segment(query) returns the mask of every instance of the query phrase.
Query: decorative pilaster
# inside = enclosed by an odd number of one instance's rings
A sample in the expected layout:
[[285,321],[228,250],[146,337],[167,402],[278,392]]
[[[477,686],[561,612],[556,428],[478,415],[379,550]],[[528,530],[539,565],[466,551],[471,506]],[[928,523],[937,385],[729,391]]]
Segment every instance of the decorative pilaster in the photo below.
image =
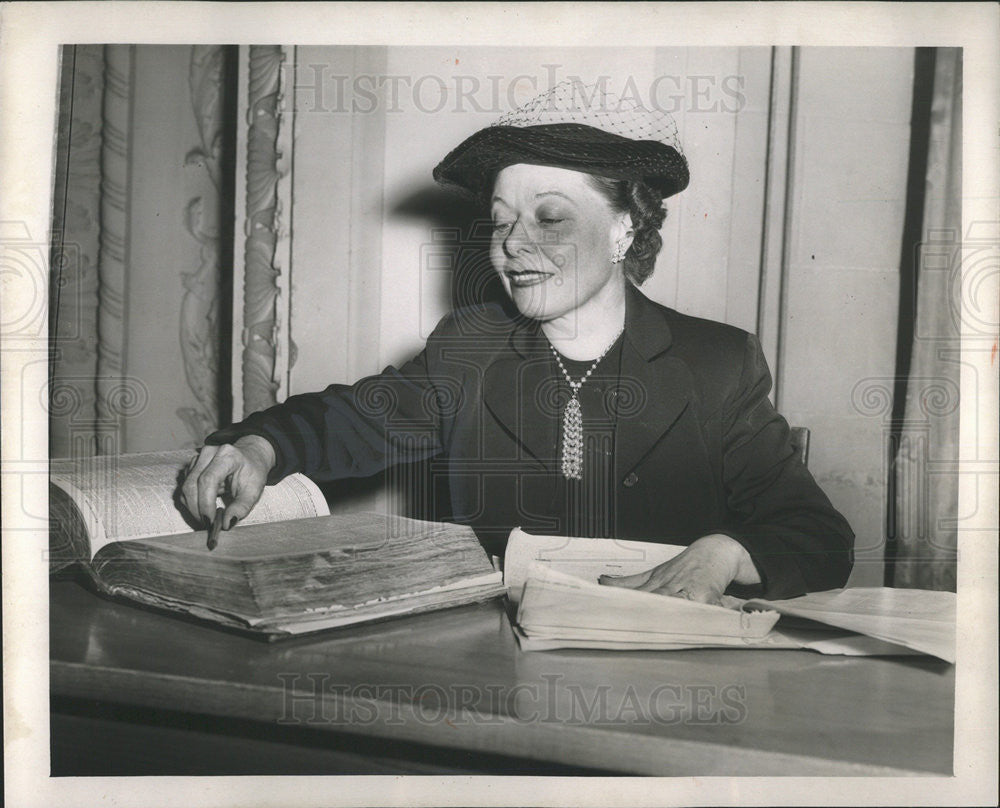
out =
[[280,165],[281,155],[278,148],[282,65],[285,55],[281,46],[250,46],[248,55],[245,205],[242,364],[243,413],[248,414],[275,404],[279,387],[278,356],[278,326],[279,268],[274,260],[279,236],[279,215],[277,185],[286,166]]
[[182,273],[183,295],[180,317],[180,345],[186,380],[195,398],[195,405],[178,408],[175,413],[185,423],[194,444],[198,444],[219,425],[218,400],[218,329],[220,274],[219,259],[219,220],[221,185],[221,147],[223,126],[221,97],[224,50],[223,46],[192,46],[188,85],[200,143],[186,155],[186,166],[204,168],[197,194],[188,202],[185,212],[185,225],[188,232],[200,245],[199,267]]

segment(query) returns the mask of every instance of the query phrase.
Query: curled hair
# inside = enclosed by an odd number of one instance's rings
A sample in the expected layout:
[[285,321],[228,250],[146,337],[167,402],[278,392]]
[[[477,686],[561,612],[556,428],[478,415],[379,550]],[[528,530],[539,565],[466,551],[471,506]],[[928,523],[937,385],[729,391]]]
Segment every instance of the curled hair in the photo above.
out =
[[616,212],[629,214],[632,220],[634,234],[632,243],[624,257],[624,271],[626,278],[636,285],[640,285],[653,273],[656,257],[662,246],[662,239],[659,231],[666,217],[667,213],[660,194],[641,181],[623,180],[587,174],[587,179],[594,188],[603,195]]

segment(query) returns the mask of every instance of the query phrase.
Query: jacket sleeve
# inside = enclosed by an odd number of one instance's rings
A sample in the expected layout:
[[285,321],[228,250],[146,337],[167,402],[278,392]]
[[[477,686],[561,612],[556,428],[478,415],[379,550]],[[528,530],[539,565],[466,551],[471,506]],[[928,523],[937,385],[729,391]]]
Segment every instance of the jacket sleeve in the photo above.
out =
[[724,410],[723,473],[728,509],[734,520],[721,531],[740,542],[748,551],[761,576],[764,597],[785,598],[844,586],[853,565],[854,533],[801,462],[791,444],[788,425],[767,399],[772,381],[758,339],[748,334],[743,365],[737,388]]
[[267,482],[272,485],[291,473],[300,472],[318,481],[325,481],[369,476],[397,463],[412,462],[432,457],[442,451],[442,414],[455,402],[454,380],[432,378],[429,368],[429,355],[435,351],[433,334],[424,350],[398,369],[391,366],[376,375],[365,378],[352,385],[332,384],[321,392],[295,395],[272,407],[252,414],[243,421],[211,434],[205,444],[230,443],[245,435],[258,435],[269,441],[275,451],[276,463]]

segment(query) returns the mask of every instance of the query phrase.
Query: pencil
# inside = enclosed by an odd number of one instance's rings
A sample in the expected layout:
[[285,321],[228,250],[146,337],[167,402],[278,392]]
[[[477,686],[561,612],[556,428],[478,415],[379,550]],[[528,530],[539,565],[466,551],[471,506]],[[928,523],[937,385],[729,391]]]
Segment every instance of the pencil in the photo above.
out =
[[215,549],[218,543],[218,539],[223,523],[224,508],[218,507],[208,533],[207,544],[207,548],[210,552]]

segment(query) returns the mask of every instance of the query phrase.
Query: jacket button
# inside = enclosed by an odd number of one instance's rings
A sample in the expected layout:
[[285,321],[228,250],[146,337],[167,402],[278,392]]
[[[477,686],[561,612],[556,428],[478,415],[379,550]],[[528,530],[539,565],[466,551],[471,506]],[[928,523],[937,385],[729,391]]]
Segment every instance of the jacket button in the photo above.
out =
[[637,474],[633,473],[628,474],[623,480],[623,484],[626,488],[630,488],[636,485],[639,479]]

